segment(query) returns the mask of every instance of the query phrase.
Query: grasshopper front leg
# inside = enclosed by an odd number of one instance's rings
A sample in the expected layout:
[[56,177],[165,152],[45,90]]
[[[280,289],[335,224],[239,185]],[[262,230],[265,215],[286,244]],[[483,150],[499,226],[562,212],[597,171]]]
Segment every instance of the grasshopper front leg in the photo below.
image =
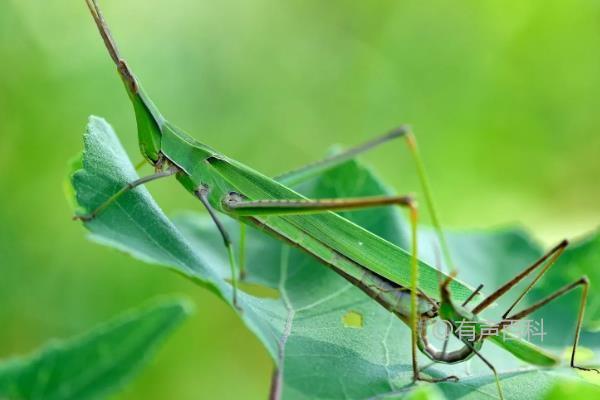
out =
[[88,214],[74,216],[73,219],[88,222],[92,220],[122,196],[139,186],[152,181],[171,176],[179,172],[179,168],[173,165],[167,168],[166,170],[160,171],[148,176],[140,178],[127,184],[119,190]]

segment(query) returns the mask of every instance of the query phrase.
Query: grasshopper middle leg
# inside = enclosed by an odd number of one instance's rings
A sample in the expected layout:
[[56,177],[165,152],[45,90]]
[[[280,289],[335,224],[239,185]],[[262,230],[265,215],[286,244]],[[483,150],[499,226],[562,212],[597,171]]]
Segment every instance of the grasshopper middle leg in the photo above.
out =
[[208,200],[209,188],[206,186],[202,186],[195,191],[195,194],[205,207],[211,218],[217,227],[222,237],[225,246],[227,250],[229,262],[231,270],[231,278],[233,289],[233,305],[239,310],[237,290],[238,292],[238,272],[235,259],[232,242],[228,233],[215,211]]

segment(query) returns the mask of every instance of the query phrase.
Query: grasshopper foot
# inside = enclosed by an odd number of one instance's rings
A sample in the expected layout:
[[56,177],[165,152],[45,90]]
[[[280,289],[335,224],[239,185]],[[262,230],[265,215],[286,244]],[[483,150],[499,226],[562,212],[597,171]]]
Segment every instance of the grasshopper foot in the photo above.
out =
[[459,378],[456,376],[452,375],[441,378],[437,378],[427,377],[420,375],[415,376],[415,381],[423,381],[431,383],[450,382],[450,381],[454,382],[458,382]]
[[592,371],[598,373],[600,373],[600,370],[596,368],[592,368],[576,366],[572,366],[573,368],[584,371]]

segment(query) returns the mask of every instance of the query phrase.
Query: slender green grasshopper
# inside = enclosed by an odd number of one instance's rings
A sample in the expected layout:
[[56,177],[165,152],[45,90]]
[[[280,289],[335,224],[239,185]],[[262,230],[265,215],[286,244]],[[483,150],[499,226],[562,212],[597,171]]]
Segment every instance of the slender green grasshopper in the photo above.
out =
[[[406,323],[411,329],[412,367],[415,380],[435,382],[459,379],[455,376],[434,379],[424,375],[416,362],[418,350],[435,362],[453,364],[477,356],[490,368],[495,377],[499,395],[503,397],[496,368],[479,352],[486,338],[507,350],[520,359],[537,366],[552,366],[558,364],[558,359],[537,346],[514,336],[508,340],[496,333],[507,327],[508,322],[522,319],[553,300],[579,286],[583,288],[571,356],[571,367],[586,370],[597,370],[578,366],[574,363],[589,284],[585,276],[519,312],[511,314],[514,308],[563,252],[568,244],[566,239],[470,310],[465,307],[479,294],[481,286],[473,290],[455,278],[456,274],[447,245],[432,203],[429,187],[414,136],[407,126],[403,126],[383,136],[341,153],[275,178],[269,178],[193,139],[165,119],[151,101],[119,52],[96,1],[86,0],[104,42],[132,101],[137,121],[139,144],[142,155],[155,169],[155,173],[130,183],[87,214],[74,217],[89,222],[126,192],[151,181],[173,176],[203,204],[222,236],[229,260],[233,290],[233,304],[237,307],[238,276],[243,278],[245,269],[242,255],[238,269],[232,242],[220,219],[221,213],[238,220],[241,227],[240,254],[243,254],[246,224],[255,227],[310,254],[345,278]],[[452,268],[448,275],[417,259],[417,204],[411,196],[384,196],[357,198],[310,200],[290,189],[289,185],[303,181],[373,148],[396,138],[404,138],[414,158],[426,202],[447,264]],[[395,204],[408,210],[411,223],[412,251],[409,253],[347,220],[334,212]],[[538,271],[531,282],[504,314],[502,323],[493,324],[496,334],[485,334],[483,327],[491,325],[477,316],[515,285],[534,271]],[[447,323],[462,346],[452,351],[447,351],[447,338],[441,351],[428,341],[428,327],[439,318]],[[461,338],[456,332],[463,321],[474,323],[476,337],[472,339]]]

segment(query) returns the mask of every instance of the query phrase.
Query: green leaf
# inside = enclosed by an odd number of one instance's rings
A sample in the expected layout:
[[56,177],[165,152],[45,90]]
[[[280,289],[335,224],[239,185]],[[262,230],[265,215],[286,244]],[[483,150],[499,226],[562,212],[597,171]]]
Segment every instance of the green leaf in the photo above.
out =
[[[299,250],[291,248],[251,228],[248,235],[247,262],[248,275],[246,283],[254,285],[253,289],[241,294],[239,301],[243,311],[240,316],[261,341],[278,366],[280,387],[285,399],[364,398],[408,395],[416,386],[412,382],[409,330],[403,323],[341,277]],[[144,188],[137,188],[86,226],[92,233],[94,240],[116,247],[144,260],[171,268],[208,287],[230,304],[231,298],[227,257],[217,230],[203,214],[187,213],[179,216],[173,224],[161,211]],[[534,260],[541,251],[521,230],[504,229],[490,232],[453,233],[449,235],[450,245],[466,280],[475,285],[484,280],[490,290],[513,273]],[[100,119],[92,118],[85,139],[84,169],[74,172],[73,181],[78,205],[88,210],[98,205],[126,183],[138,177],[110,126]],[[569,370],[521,370],[522,363],[504,350],[486,344],[482,352],[501,372],[502,384],[508,398],[541,398],[559,374],[570,374]],[[332,170],[298,188],[305,195],[314,198],[371,195],[388,191],[367,168],[354,161]],[[427,369],[427,374],[440,377],[452,373],[464,378],[458,383],[436,385],[448,397],[481,398],[498,397],[491,372],[480,360],[474,360],[455,366],[438,365]],[[378,208],[345,215],[373,232],[406,247],[406,226],[400,214],[393,208]],[[422,230],[423,258],[435,262],[435,246],[429,231]],[[261,297],[256,285],[277,289],[279,298]],[[235,222],[224,218],[226,227],[234,238],[238,230]],[[429,362],[421,356],[421,366]]]
[[124,386],[149,360],[163,341],[182,321],[190,313],[190,306],[187,301],[168,299],[131,310],[81,336],[62,341],[51,342],[31,355],[6,360],[0,363],[0,398],[54,400],[103,398]]
[[600,388],[599,386],[584,382],[571,380],[561,379],[554,384],[548,393],[544,396],[544,400],[562,400],[566,399],[573,400],[581,400],[596,399],[600,398]]

